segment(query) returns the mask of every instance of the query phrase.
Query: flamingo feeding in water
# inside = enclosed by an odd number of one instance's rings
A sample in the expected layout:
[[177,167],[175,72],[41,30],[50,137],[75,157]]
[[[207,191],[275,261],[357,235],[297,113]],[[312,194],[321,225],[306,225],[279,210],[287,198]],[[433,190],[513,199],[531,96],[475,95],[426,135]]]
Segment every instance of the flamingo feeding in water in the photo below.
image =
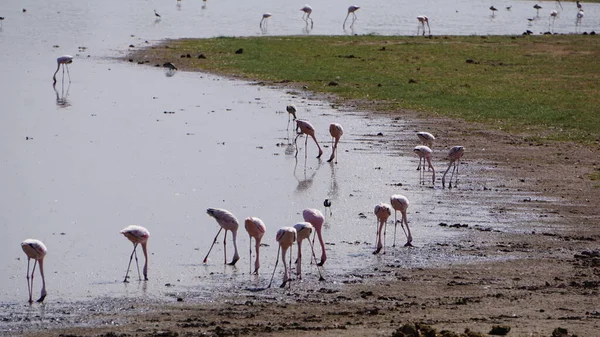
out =
[[[312,256],[316,264],[317,263],[315,254],[314,250],[314,246],[310,238],[314,228],[309,222],[300,222],[293,226],[296,229],[297,235],[296,239],[298,247],[298,251],[296,263],[296,272],[298,279],[302,279],[301,265],[302,255],[302,250],[301,246],[303,240],[308,239],[311,248]],[[322,275],[318,265],[317,268],[320,277],[319,279],[321,282],[325,280]]]
[[53,83],[56,83],[56,76],[62,64],[63,68],[63,82],[64,80],[64,72],[65,68],[67,69],[67,73],[69,78],[69,82],[71,82],[69,69],[68,68],[68,64],[71,64],[73,61],[73,56],[67,55],[63,55],[57,58],[57,68],[53,76]]
[[[324,215],[317,209],[304,209],[303,212],[303,217],[304,221],[308,222],[315,228],[316,236],[318,237],[321,248],[322,249],[321,260],[316,266],[323,266],[327,258],[326,253],[325,247],[325,243],[322,236],[322,229],[325,219]],[[312,240],[314,244],[314,235]]]
[[[337,151],[337,147],[340,139],[344,132],[344,131],[341,125],[337,123],[331,123],[329,127],[329,131],[332,138],[332,153],[328,161],[329,162],[334,161],[332,160],[336,157]],[[337,165],[337,160],[335,162]]]
[[[387,223],[388,218],[390,217],[392,212],[392,208],[389,204],[385,203],[380,203],[375,206],[374,213],[376,216],[378,221],[377,230],[376,249],[372,254],[378,254],[384,246]],[[383,230],[383,243],[381,235]]]
[[498,10],[493,6],[492,6],[489,8],[492,12],[492,17],[495,17],[495,12]]
[[[47,295],[45,283],[45,279],[43,267],[43,261],[45,256],[47,252],[47,248],[41,241],[34,239],[26,239],[21,243],[21,247],[28,259],[27,276],[26,275],[28,286],[29,298],[28,303],[33,303],[32,297],[33,289],[33,282],[36,265],[39,261],[39,269],[42,280],[42,287],[40,297],[36,302],[42,303]],[[30,275],[29,273],[30,267],[30,260],[34,258],[34,265]]]
[[419,140],[420,140],[422,144],[428,146],[429,148],[433,148],[433,144],[435,140],[435,138],[431,133],[427,132],[417,132],[417,136]]
[[203,261],[205,264],[209,255],[221,231],[221,230],[225,229],[224,242],[223,240],[224,254],[224,263],[227,264],[226,249],[226,242],[227,232],[231,230],[233,238],[234,254],[232,261],[228,264],[234,266],[239,259],[238,251],[237,246],[237,233],[239,226],[238,220],[232,213],[228,211],[223,209],[213,208],[207,208],[207,214],[212,217],[216,220],[220,227],[220,228],[214,239],[208,252]]
[[289,130],[289,125],[291,118],[292,120],[292,117],[295,122],[297,118],[296,115],[297,110],[295,106],[296,105],[288,105],[286,106],[286,110],[288,113],[288,125],[287,130]]
[[419,15],[421,16],[417,16],[418,24],[419,22],[418,28],[417,35],[419,34],[419,30],[422,28],[422,34],[424,37],[425,33],[425,24],[427,24],[429,35],[431,35],[431,31],[428,17],[423,15]]
[[432,151],[429,147],[422,145],[414,147],[413,152],[419,156],[419,165],[417,170],[420,170],[420,183],[424,184],[425,176],[425,161],[427,162],[428,168],[432,170],[432,183],[435,184],[435,170],[431,162]]
[[296,122],[297,127],[296,128],[297,132],[299,128],[299,131],[294,141],[296,148],[296,152],[295,157],[297,157],[298,151],[297,140],[302,134],[306,135],[305,146],[305,159],[307,155],[307,146],[308,136],[312,137],[312,138],[317,146],[319,151],[317,158],[320,158],[323,152],[315,136],[315,130],[311,123],[305,120],[297,119]]
[[141,282],[141,277],[139,269],[139,265],[136,251],[139,243],[142,247],[143,253],[145,258],[145,262],[143,268],[144,281],[147,281],[148,279],[147,275],[148,265],[147,242],[150,234],[148,230],[141,226],[134,225],[130,225],[119,232],[122,234],[133,244],[133,250],[131,254],[125,277],[123,282],[128,282],[128,274],[131,264],[132,259],[135,255],[135,257],[138,273],[138,277]]
[[343,29],[345,29],[345,24],[347,20],[351,13],[353,16],[352,22],[350,26],[351,27],[352,27],[357,18],[355,12],[356,11],[361,8],[358,6],[352,5],[348,7],[348,12],[343,24]]
[[[272,283],[279,259],[279,251],[281,251],[281,255],[284,266],[284,275],[283,282],[279,287],[283,288],[289,280],[289,274],[288,265],[286,261],[286,254],[287,250],[291,247],[296,240],[297,234],[295,227],[283,227],[279,229],[276,235],[276,240],[279,244],[276,262],[272,276],[268,288],[270,288]],[[291,251],[290,254],[290,260],[289,265],[291,270]]]
[[[397,218],[397,211],[400,211],[402,216],[400,222],[402,228],[407,239],[405,246],[412,246],[411,241],[412,243],[412,236],[408,225],[406,212],[409,205],[408,199],[405,196],[397,194],[399,195],[392,195],[390,198],[390,203],[395,211],[394,232],[394,236],[393,247],[395,247],[396,230],[398,221]],[[404,225],[406,225],[406,229],[405,231]]]
[[449,165],[442,178],[442,186],[445,187],[445,177],[452,166],[453,168],[452,173],[450,179],[449,188],[452,188],[452,180],[454,175],[455,169],[457,176],[455,186],[458,181],[458,166],[462,157],[464,153],[464,146],[455,146],[451,148],[448,154],[448,158],[450,161]]
[[550,29],[550,24],[552,28],[552,32],[554,32],[554,26],[556,18],[558,14],[559,13],[555,10],[552,10],[550,14],[550,18],[549,27]]
[[250,256],[251,261],[252,249],[252,238],[256,239],[255,240],[255,246],[256,254],[255,267],[254,274],[258,274],[258,272],[260,265],[259,253],[260,251],[260,243],[263,236],[266,231],[266,227],[263,221],[256,217],[249,217],[245,219],[245,228],[249,235],[250,243],[250,250],[249,248]]
[[270,13],[264,13],[260,22],[259,27],[262,28],[263,26],[263,20],[266,28],[268,21],[266,20],[272,16],[272,14]]
[[308,20],[310,20],[311,24],[311,28],[313,28],[313,25],[314,23],[311,17],[310,16],[312,12],[312,8],[308,4],[306,5],[300,9],[303,13],[302,19],[306,22],[306,25],[308,25]]

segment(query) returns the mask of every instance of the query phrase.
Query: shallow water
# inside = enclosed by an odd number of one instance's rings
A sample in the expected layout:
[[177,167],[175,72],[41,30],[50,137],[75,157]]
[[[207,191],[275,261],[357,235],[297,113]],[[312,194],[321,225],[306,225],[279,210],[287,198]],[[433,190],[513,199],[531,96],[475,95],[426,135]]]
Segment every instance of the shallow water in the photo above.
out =
[[[358,111],[341,112],[324,102],[310,99],[310,93],[294,93],[201,74],[181,73],[166,77],[165,70],[112,61],[110,57],[121,55],[129,44],[166,38],[229,35],[260,35],[257,18],[265,11],[273,12],[266,34],[307,34],[295,2],[270,2],[259,8],[250,2],[152,1],[31,1],[22,13],[23,2],[10,0],[0,4],[0,16],[6,16],[0,36],[2,112],[0,116],[0,185],[5,193],[0,194],[0,303],[10,312],[19,308],[27,298],[25,275],[26,261],[18,243],[27,238],[38,238],[47,244],[46,272],[49,302],[86,300],[101,297],[136,297],[161,298],[192,289],[209,293],[224,282],[240,282],[243,286],[266,285],[274,265],[277,248],[274,237],[277,228],[300,222],[303,207],[321,208],[325,197],[334,202],[325,230],[328,252],[325,273],[329,279],[370,264],[399,259],[405,266],[441,263],[427,247],[464,235],[456,230],[439,230],[438,222],[479,224],[509,231],[529,230],[540,223],[527,218],[514,227],[514,214],[499,213],[476,204],[479,198],[518,202],[523,196],[480,189],[486,182],[484,164],[465,162],[461,188],[450,191],[418,186],[417,159],[410,151],[417,141],[400,142],[418,131],[404,121],[384,117],[370,118]],[[518,34],[528,27],[523,18],[533,15],[530,2],[514,2],[511,12],[501,10],[491,20],[485,3],[480,8],[465,0],[444,9],[430,1],[402,9],[392,2],[371,8],[362,7],[354,29],[355,34],[412,34],[416,27],[413,18],[418,14],[429,13],[434,34]],[[238,237],[241,259],[237,267],[223,267],[222,243],[216,245],[207,266],[201,263],[219,226],[205,212],[209,206],[230,209],[241,221],[248,216],[259,216],[269,227],[263,242],[261,277],[248,276],[248,237],[242,228]],[[371,256],[375,235],[374,205],[397,193],[406,194],[411,201],[408,215],[419,254],[401,250],[384,258]],[[316,159],[316,146],[309,140],[306,159],[303,141],[297,160],[289,144],[295,135],[287,127],[288,115],[282,112],[287,104],[296,104],[300,117],[311,120],[323,145],[328,144],[328,123],[339,122],[345,127],[337,166]],[[121,283],[132,245],[117,232],[131,223],[146,226],[151,232],[149,282]],[[336,1],[319,10],[314,6],[315,27],[309,34],[340,34],[346,5]],[[71,82],[60,80],[53,89],[51,79],[58,54],[76,55],[70,68]],[[599,6],[587,4],[582,30],[592,30],[600,20],[593,18]],[[572,32],[563,17],[570,17],[574,4],[568,3],[555,26],[555,31]],[[457,214],[451,205],[458,199],[472,207]],[[446,167],[441,153],[435,159],[439,171]],[[317,269],[308,265],[305,272],[314,276]],[[152,9],[163,16],[156,22]],[[403,243],[403,233],[398,229],[398,242]],[[39,295],[39,277],[33,291]],[[543,3],[544,7],[553,8],[554,2]],[[326,160],[331,149],[324,147]]]

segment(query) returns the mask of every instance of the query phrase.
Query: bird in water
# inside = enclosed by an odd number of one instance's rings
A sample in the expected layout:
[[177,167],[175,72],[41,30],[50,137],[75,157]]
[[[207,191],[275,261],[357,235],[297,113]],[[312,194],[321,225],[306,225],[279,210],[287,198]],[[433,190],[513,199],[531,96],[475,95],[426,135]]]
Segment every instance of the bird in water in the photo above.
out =
[[289,124],[291,119],[293,118],[293,121],[296,121],[297,117],[296,116],[297,109],[296,109],[295,105],[288,105],[286,106],[286,110],[288,113],[288,123],[287,130],[289,130]]
[[[385,240],[385,236],[387,229],[387,219],[391,216],[392,210],[392,206],[386,203],[380,203],[375,206],[374,213],[376,216],[378,221],[377,232],[376,249],[372,254],[378,254],[384,247]],[[383,241],[382,238],[382,231],[383,233]]]
[[286,255],[287,251],[293,244],[296,241],[297,235],[296,229],[293,227],[283,227],[279,229],[276,235],[276,240],[279,245],[276,262],[270,282],[267,288],[270,288],[272,283],[275,272],[276,271],[279,259],[279,253],[281,250],[281,255],[285,270],[284,273],[283,283],[279,286],[283,289],[289,280],[289,270],[291,267],[291,251],[290,254],[289,269],[286,260]]
[[170,70],[178,70],[176,66],[172,63],[171,62],[167,62],[163,64],[163,67],[168,68]]
[[315,130],[311,123],[306,120],[296,119],[296,125],[297,135],[293,143],[296,145],[296,152],[295,156],[297,157],[298,151],[297,140],[302,134],[306,135],[305,146],[305,158],[307,155],[307,146],[308,136],[311,136],[318,148],[319,153],[317,157],[318,158],[322,157],[323,152],[315,136]]
[[420,141],[422,144],[427,146],[432,149],[433,148],[433,144],[435,140],[435,139],[434,135],[428,132],[417,132],[417,136]]
[[73,56],[69,55],[63,55],[57,58],[57,68],[53,76],[53,83],[56,83],[56,75],[58,72],[61,66],[63,67],[63,82],[64,80],[64,72],[65,68],[66,68],[69,79],[69,83],[71,82],[69,69],[68,68],[68,64],[71,64],[73,61]]
[[[337,151],[337,147],[340,139],[344,132],[343,128],[340,124],[336,123],[331,123],[329,129],[330,134],[332,138],[332,152],[328,162],[332,162],[336,157]],[[337,160],[335,162],[337,165]]]
[[221,230],[225,229],[224,242],[223,240],[224,256],[224,263],[227,264],[227,255],[226,244],[227,232],[231,230],[233,238],[234,254],[232,261],[228,264],[234,266],[239,259],[239,256],[237,246],[237,233],[239,226],[238,220],[232,213],[228,211],[223,209],[213,208],[207,208],[207,214],[212,217],[216,220],[220,227],[219,231],[218,231],[208,252],[203,261],[203,263],[206,263],[209,255],[221,231]]
[[[309,222],[300,222],[293,226],[296,230],[297,235],[296,239],[298,247],[298,251],[296,263],[296,272],[298,279],[302,279],[301,265],[302,255],[302,250],[301,246],[303,242],[306,238],[310,245],[312,254],[311,256],[316,264],[317,262],[314,250],[314,246],[310,238],[314,228]],[[320,276],[319,280],[323,281],[325,280],[322,275],[319,266],[316,266]]]
[[361,7],[354,5],[352,5],[348,7],[347,17],[346,15],[346,17],[343,24],[343,29],[345,29],[345,24],[351,13],[353,17],[352,19],[352,22],[350,26],[351,27],[353,27],[354,24],[357,19],[357,17],[355,13]]
[[260,265],[260,246],[261,240],[266,231],[266,227],[263,221],[256,217],[249,217],[245,219],[245,228],[249,235],[250,243],[250,250],[249,248],[250,256],[251,261],[252,249],[252,238],[256,239],[255,240],[255,246],[256,254],[255,267],[254,274],[258,274],[258,272]]
[[262,18],[259,25],[260,28],[263,28],[263,21],[266,29],[268,23],[267,19],[268,19],[273,15],[270,13],[264,13],[262,16]]
[[419,15],[421,16],[417,16],[418,24],[419,22],[418,28],[417,35],[419,34],[419,30],[422,29],[422,35],[425,36],[425,24],[427,24],[429,34],[427,35],[431,35],[431,31],[428,17],[423,15]]
[[[304,209],[303,212],[303,217],[304,221],[308,222],[315,228],[316,236],[318,237],[321,248],[322,249],[321,260],[317,265],[320,266],[324,265],[327,258],[326,253],[325,247],[325,243],[322,236],[322,230],[325,218],[321,212],[317,209]],[[314,245],[315,235],[312,240]]]
[[[33,289],[33,282],[36,265],[39,263],[39,269],[42,280],[42,286],[40,298],[36,301],[42,303],[47,295],[46,289],[44,272],[43,268],[43,264],[44,258],[47,252],[47,248],[41,241],[34,239],[25,239],[21,244],[22,249],[27,256],[28,260],[27,274],[27,278],[29,297],[28,303],[33,303],[32,297]],[[33,270],[32,268],[31,274],[29,273],[30,267],[30,260],[33,259],[34,261]]]
[[425,161],[427,162],[428,168],[432,170],[432,183],[435,184],[435,170],[431,162],[432,151],[429,147],[422,145],[414,147],[413,152],[419,156],[419,165],[417,170],[420,170],[420,183],[424,184],[425,176]]
[[[398,223],[397,216],[397,211],[400,211],[402,216],[400,222],[402,228],[407,239],[407,241],[404,246],[408,246],[412,247],[412,236],[408,225],[406,212],[409,205],[408,199],[405,196],[397,194],[399,195],[392,195],[390,198],[390,203],[394,210],[395,210],[394,233],[393,247],[395,247],[395,242],[397,223]],[[404,226],[406,226],[406,231],[404,227]]]
[[455,170],[457,175],[455,187],[458,181],[458,166],[463,155],[465,150],[463,146],[456,146],[451,148],[448,154],[448,158],[450,161],[449,165],[442,178],[442,186],[445,187],[445,178],[447,174],[451,167],[453,167],[452,173],[450,179],[449,188],[452,188],[452,181]]
[[314,22],[310,16],[312,12],[312,7],[308,5],[306,5],[300,9],[303,13],[302,19],[306,22],[306,25],[308,25],[308,20],[310,20],[311,24],[311,30],[313,27]]
[[137,267],[139,280],[141,281],[141,277],[140,273],[138,260],[136,251],[138,244],[142,246],[143,253],[145,258],[145,262],[143,268],[144,281],[147,281],[148,262],[147,243],[150,234],[147,229],[141,226],[132,225],[127,227],[120,231],[133,245],[133,250],[131,254],[125,277],[123,282],[128,282],[128,274],[131,264],[132,259],[135,255],[135,259]]

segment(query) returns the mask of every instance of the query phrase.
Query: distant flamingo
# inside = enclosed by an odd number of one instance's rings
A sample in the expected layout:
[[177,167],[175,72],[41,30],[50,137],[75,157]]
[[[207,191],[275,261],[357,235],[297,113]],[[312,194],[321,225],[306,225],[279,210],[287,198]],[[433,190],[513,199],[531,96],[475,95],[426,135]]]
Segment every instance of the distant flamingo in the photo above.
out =
[[262,18],[259,25],[260,27],[261,28],[262,28],[263,22],[264,20],[265,26],[266,27],[268,22],[266,20],[272,16],[272,14],[270,13],[264,13],[262,16]]
[[[314,250],[314,246],[310,238],[314,228],[309,222],[300,222],[293,226],[295,227],[297,233],[297,237],[296,239],[298,247],[298,251],[296,263],[296,273],[298,278],[302,279],[301,265],[302,255],[302,250],[301,246],[304,239],[308,239],[308,241],[311,247],[312,257],[317,265],[316,257]],[[320,281],[325,280],[322,275],[320,270],[318,266],[317,267],[320,277]]]
[[[331,123],[329,127],[329,131],[331,136],[332,136],[332,153],[328,161],[329,162],[333,161],[333,160],[336,156],[337,150],[337,146],[341,137],[344,133],[343,129],[341,125],[337,123]],[[335,162],[337,165],[337,160]]]
[[352,27],[357,18],[355,12],[357,10],[361,8],[358,6],[352,5],[348,7],[348,12],[343,24],[343,29],[345,29],[345,24],[347,20],[351,13],[353,16],[352,22],[350,26],[351,27]]
[[290,119],[292,119],[292,117],[295,122],[297,118],[296,116],[296,112],[297,110],[295,106],[295,105],[288,105],[286,106],[286,110],[288,113],[288,125],[287,130],[289,130],[289,127]]
[[551,23],[549,21],[549,29],[551,24],[552,29],[552,32],[554,32],[554,26],[555,20],[558,14],[559,13],[555,10],[552,10],[550,14],[550,17]]
[[237,233],[239,226],[238,220],[232,213],[228,211],[223,209],[213,208],[207,208],[207,214],[212,217],[216,220],[220,227],[219,231],[215,237],[211,246],[208,252],[203,261],[205,264],[209,255],[221,231],[221,230],[225,229],[225,234],[223,243],[224,251],[224,263],[227,264],[226,249],[226,243],[227,231],[232,231],[234,250],[234,255],[232,261],[228,264],[234,266],[239,259],[238,251],[237,246]]
[[417,16],[417,18],[419,23],[418,27],[417,36],[419,33],[419,31],[422,27],[422,34],[424,37],[425,33],[425,24],[427,24],[429,35],[431,35],[431,31],[428,17],[423,15]]
[[[378,254],[384,246],[387,223],[388,218],[390,217],[392,212],[392,208],[389,204],[385,203],[380,203],[375,206],[374,212],[376,216],[378,221],[377,232],[377,238],[376,249],[372,254]],[[383,242],[381,236],[383,230],[384,237]]]
[[70,75],[68,67],[68,64],[71,64],[73,61],[73,56],[67,55],[63,55],[57,58],[57,68],[53,76],[53,80],[55,84],[56,82],[56,76],[62,64],[63,68],[63,81],[64,79],[64,70],[66,67],[69,80],[69,82],[71,82]]
[[580,9],[577,14],[576,17],[576,27],[581,25],[582,19],[584,16],[584,10],[582,9]]
[[145,263],[143,269],[144,280],[147,281],[148,279],[147,275],[148,267],[147,240],[148,241],[150,233],[147,229],[141,226],[134,225],[130,225],[119,232],[122,234],[131,242],[133,243],[133,250],[129,262],[125,277],[123,282],[128,282],[128,274],[131,264],[132,259],[135,256],[136,263],[137,267],[139,280],[141,281],[141,276],[139,271],[139,267],[137,255],[136,251],[138,244],[141,244],[143,252],[145,259]]
[[256,254],[255,267],[254,274],[258,274],[258,271],[260,266],[260,262],[259,256],[261,239],[266,231],[266,227],[263,221],[256,217],[249,217],[245,219],[245,228],[249,235],[250,243],[250,247],[249,251],[250,253],[250,257],[249,261],[251,261],[252,249],[252,238],[256,239],[255,240],[255,246]]
[[[322,236],[322,229],[325,219],[324,215],[317,209],[304,209],[303,212],[303,219],[311,224],[315,229],[322,251],[321,257],[321,261],[316,266],[323,266],[327,258],[326,253],[325,247],[325,243]],[[312,240],[314,244],[314,235]]]
[[456,185],[458,181],[458,166],[462,157],[464,153],[464,146],[456,146],[451,148],[448,154],[448,158],[450,161],[449,165],[442,178],[442,184],[445,188],[445,177],[452,166],[453,168],[449,184],[449,188],[452,188],[452,181],[455,170],[457,175]]
[[536,9],[536,17],[539,17],[539,10],[543,8],[540,5],[536,4],[532,7],[535,9]]
[[296,152],[295,156],[297,157],[298,152],[297,141],[298,137],[302,135],[306,135],[305,146],[305,158],[307,155],[307,146],[308,136],[312,137],[312,138],[317,146],[319,151],[317,158],[320,158],[323,152],[315,136],[315,130],[311,123],[306,120],[297,119],[296,122],[297,125],[296,130],[301,130],[297,134],[294,143],[296,146]]
[[310,17],[312,10],[311,6],[307,5],[306,5],[299,10],[303,11],[303,14],[302,18],[306,23],[308,26],[308,20],[310,20],[311,24],[311,28],[313,28],[314,21]]
[[420,180],[424,185],[425,173],[425,161],[427,162],[428,168],[432,170],[433,174],[432,175],[432,183],[435,184],[435,170],[431,162],[432,151],[429,147],[422,145],[414,147],[413,152],[419,156],[419,165],[417,170],[420,170]]
[[423,145],[425,145],[429,147],[429,148],[433,148],[433,144],[435,140],[435,138],[431,133],[427,132],[417,132],[417,136]]
[[[28,283],[29,301],[30,304],[33,303],[32,297],[33,289],[33,281],[36,265],[39,261],[39,270],[41,275],[42,281],[42,286],[40,298],[36,301],[40,303],[43,302],[47,294],[45,284],[45,278],[43,268],[43,260],[47,252],[47,248],[41,241],[33,239],[25,239],[21,244],[22,249],[28,258],[28,265],[26,278]],[[34,265],[30,276],[29,272],[30,268],[30,260],[34,258]]]
[[[279,244],[276,262],[272,276],[268,288],[270,288],[272,283],[279,259],[279,251],[281,251],[281,255],[285,270],[284,273],[283,283],[279,287],[284,288],[289,279],[289,274],[288,265],[286,261],[286,254],[287,250],[291,247],[296,240],[297,234],[296,229],[292,227],[283,227],[279,229],[276,235],[276,240]],[[290,254],[290,260],[289,264],[291,269],[291,251]]]
[[495,12],[498,10],[493,6],[492,6],[489,8],[492,12],[492,17],[495,17]]
[[[408,225],[406,212],[409,205],[409,201],[405,196],[401,195],[392,195],[390,198],[390,202],[395,211],[394,232],[394,239],[392,247],[395,247],[395,243],[397,223],[398,222],[397,217],[397,211],[400,211],[402,216],[400,222],[402,228],[407,239],[405,246],[412,246],[411,241],[412,243],[412,236]],[[404,229],[404,225],[406,225],[406,230]]]

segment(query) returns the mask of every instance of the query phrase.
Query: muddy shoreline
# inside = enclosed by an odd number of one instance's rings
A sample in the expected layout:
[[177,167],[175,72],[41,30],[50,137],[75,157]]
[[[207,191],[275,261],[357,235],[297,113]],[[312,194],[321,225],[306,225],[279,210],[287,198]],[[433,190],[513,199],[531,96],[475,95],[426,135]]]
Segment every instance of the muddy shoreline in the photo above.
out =
[[[49,303],[44,316],[25,307],[22,312],[3,317],[1,335],[47,336],[52,335],[96,336],[215,336],[260,335],[287,336],[296,335],[339,336],[353,335],[390,336],[406,323],[423,323],[437,330],[438,335],[450,336],[468,331],[485,335],[496,325],[510,326],[509,336],[551,336],[557,327],[566,329],[569,336],[596,336],[600,328],[600,307],[598,300],[600,285],[600,214],[598,207],[600,188],[588,176],[598,168],[599,149],[572,143],[529,142],[527,135],[513,135],[487,130],[485,126],[443,118],[423,118],[414,112],[400,111],[394,115],[410,124],[408,128],[427,130],[449,144],[461,144],[469,150],[465,159],[482,179],[480,183],[470,186],[473,190],[522,192],[525,197],[492,206],[500,220],[505,215],[539,218],[545,225],[536,229],[522,228],[504,230],[493,225],[483,228],[468,223],[446,229],[466,232],[461,241],[436,244],[430,259],[456,255],[473,258],[473,262],[466,264],[440,264],[435,267],[405,269],[399,262],[419,254],[418,250],[405,249],[395,251],[394,261],[346,275],[335,282],[292,282],[292,288],[273,288],[259,292],[242,289],[227,289],[217,294],[214,301],[207,303],[193,299],[201,297],[192,291],[172,296],[172,303],[154,299],[98,299],[83,303],[66,304],[57,311]],[[389,145],[399,144],[405,139],[395,138]]]

